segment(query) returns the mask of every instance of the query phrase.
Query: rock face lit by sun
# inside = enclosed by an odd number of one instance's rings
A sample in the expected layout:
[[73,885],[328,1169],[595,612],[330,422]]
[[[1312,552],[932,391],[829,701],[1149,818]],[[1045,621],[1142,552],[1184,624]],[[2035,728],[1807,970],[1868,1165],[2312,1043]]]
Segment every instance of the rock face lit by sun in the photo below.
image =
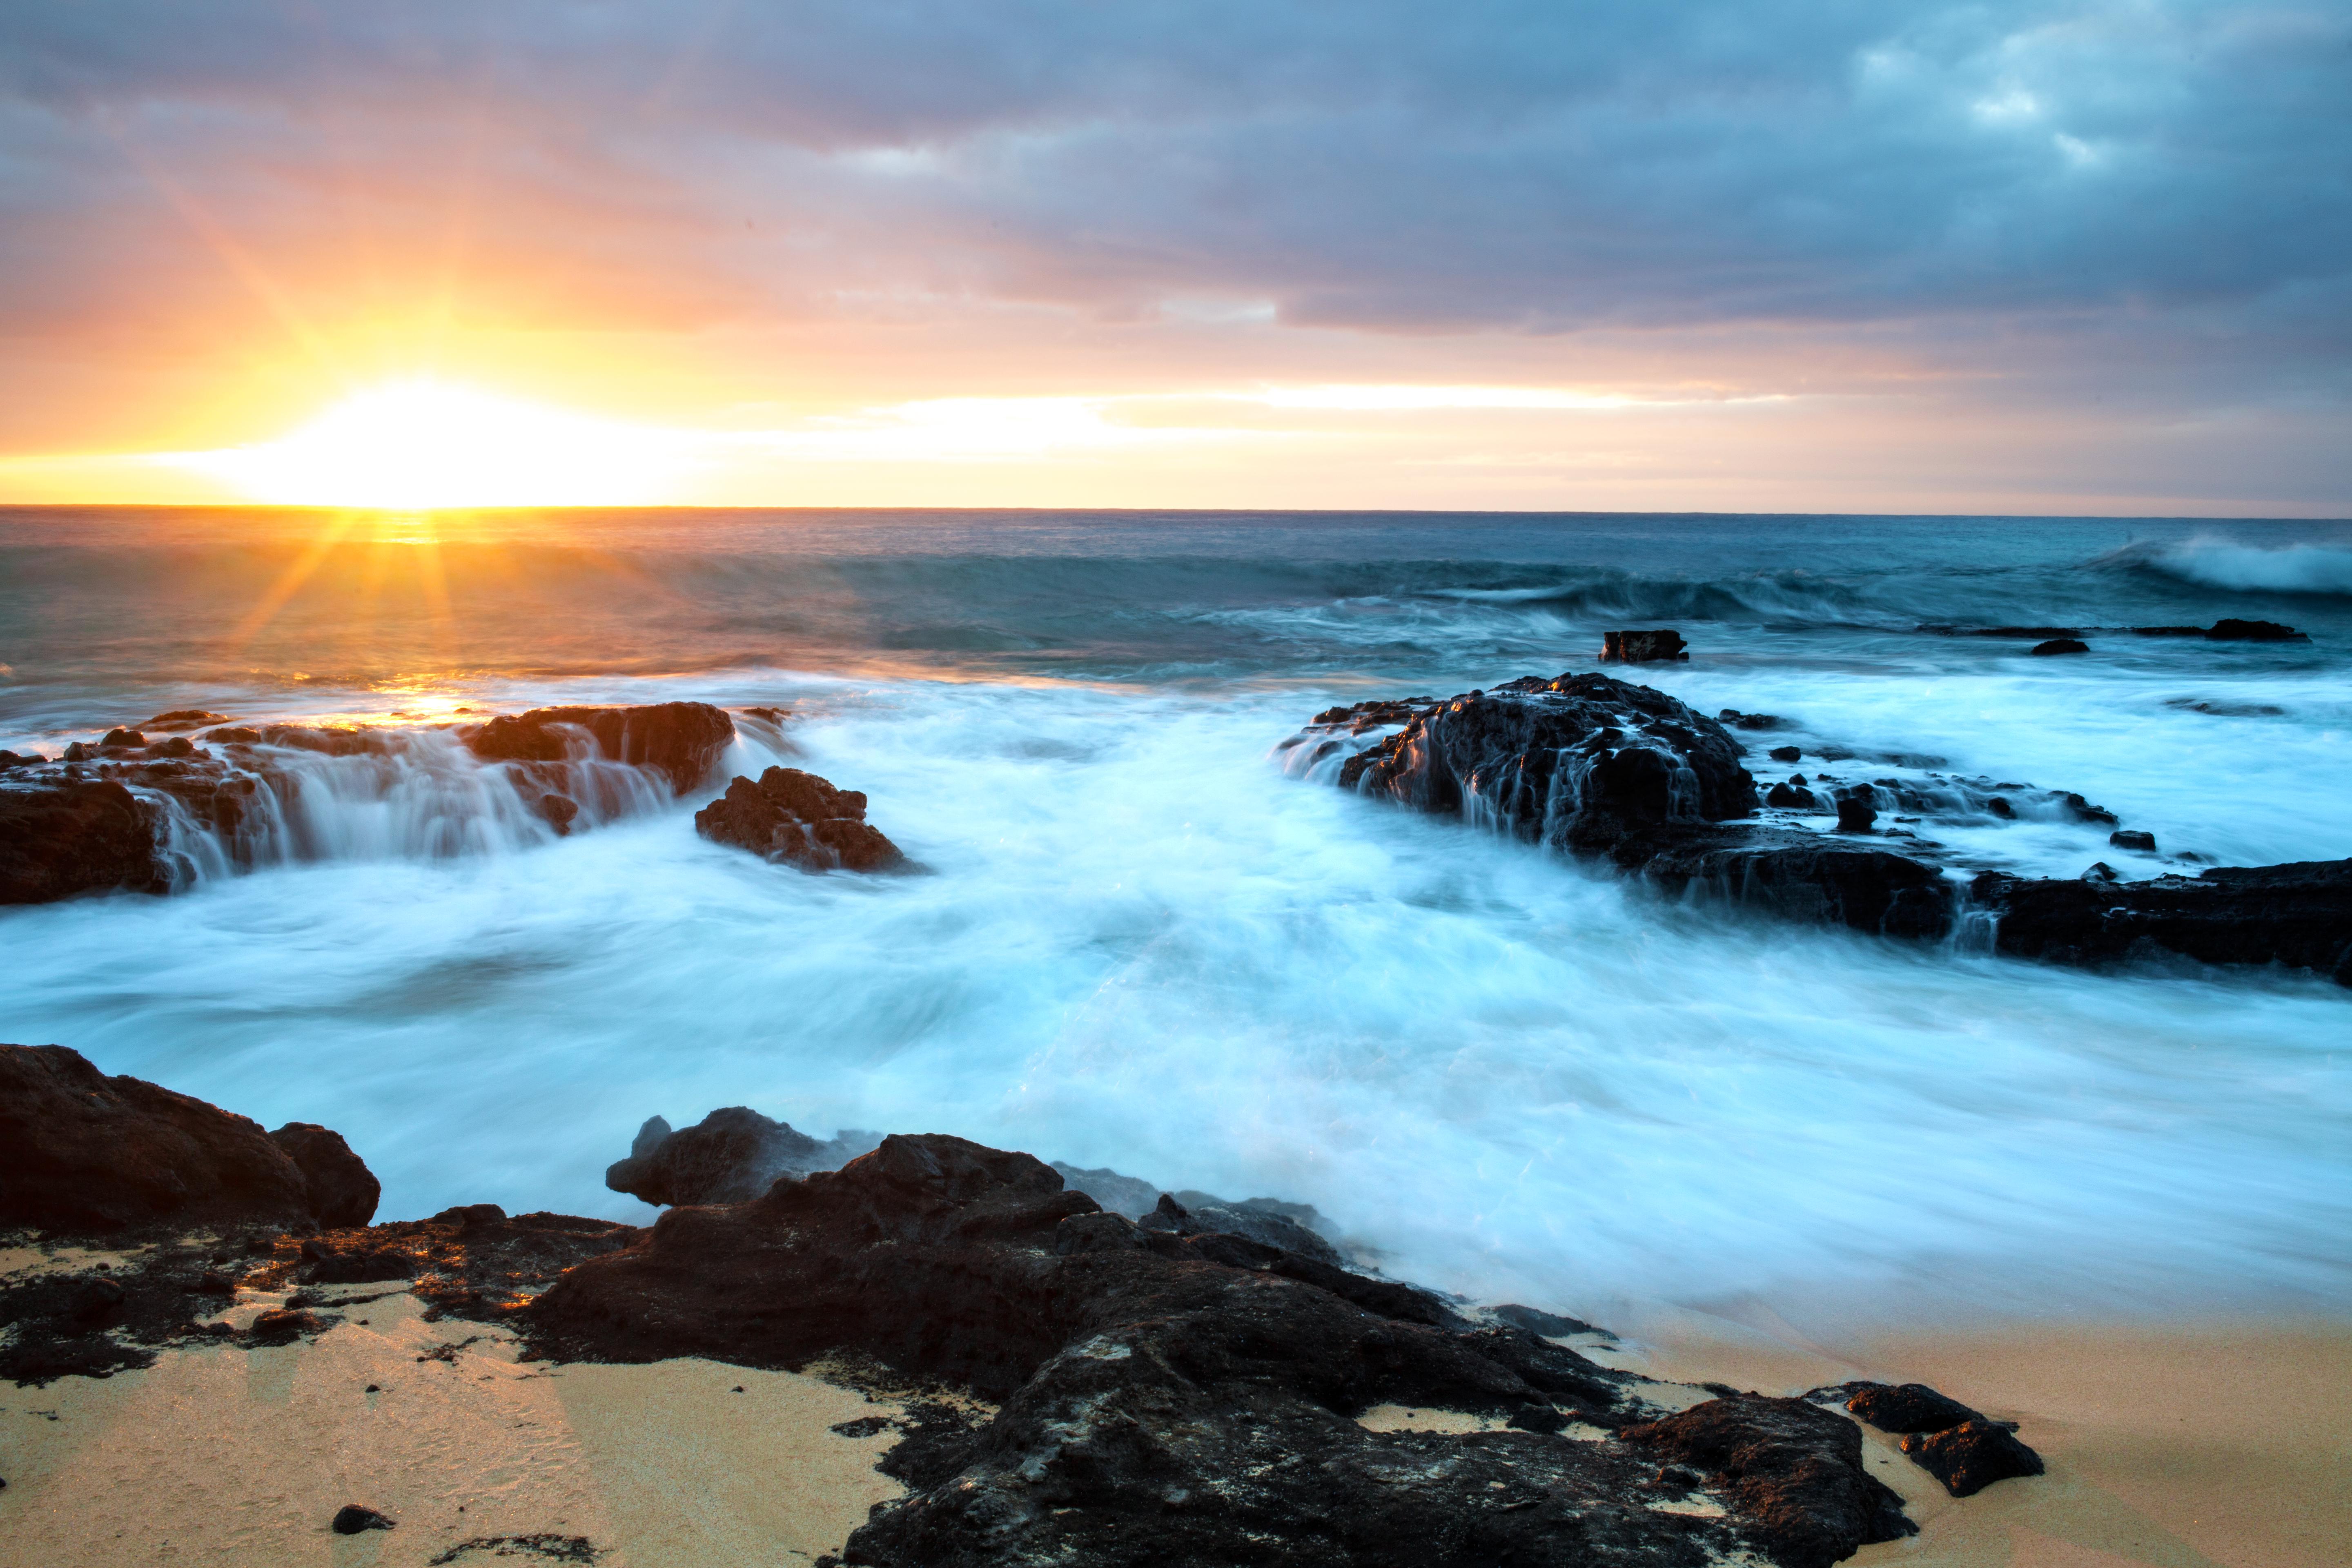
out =
[[255,501],[406,510],[457,507],[636,504],[656,500],[685,463],[684,442],[673,434],[582,416],[426,378],[389,384],[352,395],[303,426],[275,441],[180,457],[174,460],[218,477]]

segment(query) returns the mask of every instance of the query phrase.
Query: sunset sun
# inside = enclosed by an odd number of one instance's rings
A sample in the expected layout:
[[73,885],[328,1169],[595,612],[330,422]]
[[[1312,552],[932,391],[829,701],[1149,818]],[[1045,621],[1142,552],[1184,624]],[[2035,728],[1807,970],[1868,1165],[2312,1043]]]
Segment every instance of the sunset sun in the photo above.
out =
[[352,394],[276,441],[177,457],[178,463],[210,473],[257,501],[408,510],[454,507],[628,503],[651,500],[682,463],[682,439],[665,432],[586,416],[427,377],[387,383]]

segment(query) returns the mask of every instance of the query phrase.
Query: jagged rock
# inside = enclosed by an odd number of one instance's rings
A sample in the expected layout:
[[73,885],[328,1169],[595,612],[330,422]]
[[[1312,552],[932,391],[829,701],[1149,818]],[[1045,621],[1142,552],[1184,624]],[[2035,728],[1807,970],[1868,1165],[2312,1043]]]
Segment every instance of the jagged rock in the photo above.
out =
[[1726,1477],[1741,1509],[1759,1521],[1774,1558],[1790,1568],[1825,1568],[1865,1544],[1916,1533],[1917,1528],[1904,1515],[1900,1497],[1863,1467],[1861,1434],[1849,1423],[1802,1401],[1746,1394],[1717,1398],[1670,1418],[1625,1429],[1625,1439]]
[[153,894],[167,891],[171,879],[155,856],[156,811],[114,780],[66,779],[38,789],[0,789],[0,905],[47,902],[85,892],[120,888]]
[[0,1223],[61,1232],[98,1232],[158,1221],[266,1223],[313,1221],[306,1179],[297,1161],[255,1121],[127,1075],[109,1078],[68,1047],[0,1046]]
[[2111,962],[2149,952],[2167,952],[2215,964],[2276,964],[2311,970],[2352,986],[2352,860],[2210,869],[2194,878],[2169,876],[2137,882],[2021,879],[1988,871],[1971,884],[1971,902],[1999,914],[1994,944],[2002,952],[2074,964]]
[[731,781],[724,796],[696,813],[697,831],[716,842],[744,848],[769,859],[787,861],[813,869],[887,870],[903,864],[904,857],[888,838],[864,820],[867,802],[862,792],[840,790],[823,778],[801,770],[771,766],[756,784],[740,774]]
[[714,1110],[698,1125],[674,1132],[663,1117],[649,1118],[637,1133],[629,1156],[607,1168],[606,1186],[660,1205],[737,1203],[760,1195],[779,1177],[834,1169],[878,1145],[881,1135],[851,1130],[823,1142],[746,1107]]
[[372,1220],[381,1194],[381,1184],[339,1132],[316,1124],[292,1122],[269,1133],[270,1140],[291,1157],[305,1178],[306,1204],[318,1225],[331,1228],[363,1226]]
[[563,707],[533,710],[520,715],[501,715],[461,732],[469,750],[485,761],[561,762],[583,753],[646,768],[665,774],[679,796],[704,784],[735,735],[734,725],[723,710],[700,702],[672,702],[641,707]]
[[1155,1184],[1107,1169],[1083,1169],[1061,1161],[1050,1163],[1068,1189],[1080,1192],[1095,1199],[1105,1210],[1138,1220],[1154,1210],[1162,1193]]
[[2044,1474],[2044,1464],[2039,1454],[2017,1438],[2006,1425],[1973,1420],[1953,1427],[1904,1436],[1901,1450],[1942,1482],[1951,1496],[1963,1499],[2001,1479]]
[[1606,662],[1654,662],[1688,660],[1685,641],[1677,631],[1669,629],[1614,631],[1604,633],[1601,658]]
[[[534,1353],[630,1361],[697,1353],[759,1366],[877,1363],[891,1377],[938,1380],[1002,1404],[984,1426],[940,1419],[895,1450],[889,1464],[910,1494],[879,1508],[841,1554],[852,1565],[1284,1563],[1319,1568],[1369,1563],[1695,1568],[1747,1551],[1789,1564],[1825,1563],[1895,1529],[1870,1509],[1858,1458],[1794,1416],[1754,1424],[1734,1452],[1662,1477],[1654,1446],[1551,1435],[1571,1419],[1611,1434],[1637,1419],[1640,1384],[1517,1326],[1473,1327],[1432,1297],[1227,1234],[1178,1237],[1106,1213],[1034,1158],[928,1134],[894,1138],[838,1171],[782,1182],[744,1205],[672,1209],[636,1247],[578,1265],[520,1313]],[[1349,1417],[1384,1404],[1486,1415],[1497,1429],[1472,1434],[1369,1430]],[[1662,1510],[1659,1502],[1715,1500],[1732,1511]]]
[[2030,650],[2032,655],[2042,657],[2078,654],[2084,654],[2090,651],[2087,644],[2076,638],[2069,637],[2058,637],[2040,643]]
[[2268,621],[2224,618],[2218,621],[2203,634],[2210,640],[2243,641],[2310,641],[2308,635],[2281,624]]

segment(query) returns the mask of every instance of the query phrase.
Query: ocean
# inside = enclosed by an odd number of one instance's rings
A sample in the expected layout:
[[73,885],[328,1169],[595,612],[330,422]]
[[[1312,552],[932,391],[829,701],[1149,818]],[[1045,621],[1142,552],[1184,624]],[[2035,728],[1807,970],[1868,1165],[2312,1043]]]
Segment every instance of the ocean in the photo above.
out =
[[[2162,967],[2091,973],[1668,902],[1602,869],[1288,776],[1278,744],[1323,707],[1594,668],[1604,629],[1675,626],[1691,660],[1622,671],[1700,707],[1780,714],[1793,735],[1901,771],[1944,771],[2080,793],[2157,837],[2153,855],[2111,849],[2105,829],[2053,816],[1938,835],[1988,863],[2068,877],[2102,859],[2126,875],[2352,855],[2352,524],[1773,516],[629,511],[378,517],[297,510],[17,509],[0,512],[0,747],[43,752],[177,707],[261,719],[441,724],[543,704],[689,700],[789,708],[780,731],[746,726],[732,771],[786,762],[856,790],[919,869],[903,877],[805,876],[699,840],[691,800],[625,799],[560,840],[450,744],[322,771],[269,863],[163,898],[119,895],[0,911],[0,1039],[53,1043],[257,1118],[337,1127],[384,1180],[383,1218],[477,1201],[644,1220],[652,1211],[601,1184],[643,1120],[745,1103],[822,1137],[844,1128],[944,1131],[1185,1188],[1311,1201],[1391,1274],[1607,1320],[1658,1304],[1812,1323],[1891,1315],[2342,1310],[2352,1289],[2352,993],[2313,976]],[[2252,645],[2094,633],[2071,658],[1927,626],[2202,625],[2225,616],[2291,623],[2312,641]]]

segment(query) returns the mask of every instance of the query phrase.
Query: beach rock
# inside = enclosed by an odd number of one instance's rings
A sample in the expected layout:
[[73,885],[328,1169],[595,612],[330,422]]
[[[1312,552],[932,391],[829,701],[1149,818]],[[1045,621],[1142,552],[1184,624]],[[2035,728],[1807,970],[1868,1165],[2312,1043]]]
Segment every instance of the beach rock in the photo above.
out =
[[396,1521],[378,1511],[357,1504],[348,1504],[338,1510],[331,1521],[331,1529],[338,1535],[352,1535],[370,1531],[378,1531],[394,1528]]
[[886,836],[864,821],[867,803],[862,792],[837,790],[829,781],[797,769],[769,767],[756,784],[740,774],[730,782],[724,796],[696,813],[696,829],[712,841],[743,848],[771,860],[788,861],[816,871],[835,868],[862,872],[888,870],[904,863],[904,856]]
[[1717,1398],[1669,1418],[1625,1429],[1624,1438],[1720,1478],[1745,1512],[1758,1521],[1775,1560],[1792,1568],[1825,1568],[1864,1545],[1916,1533],[1895,1492],[1868,1474],[1863,1465],[1861,1435],[1851,1424],[1803,1401],[1743,1394]]
[[1983,873],[1970,886],[1971,903],[1998,914],[1994,946],[2002,952],[2074,964],[2103,963],[2167,952],[2213,964],[2268,964],[2307,970],[2352,986],[2352,859],[2252,868],[2218,868],[2193,877],[2168,876],[2133,882],[2021,879],[1997,872]]
[[28,904],[52,901],[81,893],[117,889],[152,893],[168,891],[172,879],[156,853],[157,812],[118,781],[64,778],[37,785],[0,787],[0,904]]
[[279,1223],[314,1220],[302,1167],[255,1121],[137,1079],[107,1076],[66,1047],[0,1046],[0,1223],[60,1232],[103,1232],[157,1221]]
[[317,1224],[331,1228],[366,1226],[373,1217],[381,1194],[380,1182],[338,1132],[317,1124],[291,1122],[269,1133],[270,1141],[290,1156],[304,1176],[307,1206]]
[[637,1133],[629,1156],[607,1168],[606,1186],[658,1205],[739,1203],[761,1195],[778,1177],[834,1169],[878,1145],[880,1135],[850,1130],[823,1142],[743,1106],[714,1110],[698,1125],[675,1132],[660,1116],[649,1119]]
[[2308,635],[2281,624],[2267,621],[2225,618],[2218,621],[2203,634],[2208,640],[2277,642],[2310,640]]
[[2042,1475],[2045,1468],[2042,1458],[2003,1425],[1976,1419],[1948,1428],[1916,1433],[1902,1438],[1901,1450],[1941,1481],[1953,1498],[1966,1498],[2001,1479]]
[[704,784],[735,735],[733,723],[724,710],[704,702],[672,702],[641,707],[562,707],[533,710],[519,715],[503,715],[459,731],[468,750],[484,761],[558,763],[583,755],[640,766],[664,774],[680,796]]
[[1614,631],[1604,633],[1601,658],[1606,662],[1652,662],[1688,660],[1685,641],[1677,631],[1670,629]]
[[1934,1432],[1986,1418],[1979,1412],[1924,1384],[1915,1383],[1895,1385],[1864,1382],[1846,1384],[1827,1393],[1845,1394],[1844,1405],[1849,1411],[1880,1430],[1895,1434]]
[[[1228,1563],[1496,1563],[1696,1568],[1744,1552],[1809,1568],[1901,1530],[1868,1490],[1858,1453],[1794,1415],[1748,1422],[1738,1441],[1690,1469],[1661,1477],[1658,1447],[1608,1436],[1633,1421],[1635,1380],[1512,1324],[1471,1325],[1433,1297],[1230,1235],[1148,1231],[1072,1191],[1042,1161],[940,1135],[894,1137],[839,1170],[784,1182],[739,1205],[672,1208],[635,1247],[581,1263],[518,1314],[531,1354],[625,1361],[699,1353],[749,1365],[877,1364],[885,1377],[940,1382],[1000,1405],[986,1420],[931,1415],[885,1462],[909,1493],[878,1508],[841,1552],[849,1564]],[[1351,1418],[1383,1405],[1485,1415],[1497,1429],[1470,1434],[1369,1429]],[[1570,1419],[1603,1432],[1597,1441],[1558,1434]],[[1841,1416],[1809,1415],[1856,1436]]]
[[2030,650],[2032,656],[2042,657],[2088,653],[2088,645],[2078,639],[2071,637],[2059,637],[2042,642]]
[[2153,853],[2157,846],[2153,834],[2146,831],[2119,829],[2110,834],[2108,841],[2112,847],[2130,850]]

